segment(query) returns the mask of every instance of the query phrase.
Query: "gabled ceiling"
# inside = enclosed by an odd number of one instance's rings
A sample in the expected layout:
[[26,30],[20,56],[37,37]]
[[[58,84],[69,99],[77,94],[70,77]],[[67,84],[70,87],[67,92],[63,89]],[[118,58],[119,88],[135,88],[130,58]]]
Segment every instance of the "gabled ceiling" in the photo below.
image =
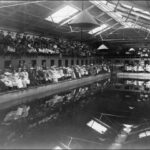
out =
[[[149,37],[150,27],[150,14],[148,14],[150,6],[150,1],[144,0],[134,0],[130,1],[114,0],[105,0],[101,1],[101,0],[96,1],[90,0],[92,1],[62,1],[64,0],[58,1],[48,1],[42,0],[44,1],[0,1],[0,27],[7,28],[12,28],[17,30],[20,32],[33,32],[46,35],[46,36],[51,35],[63,36],[77,40],[87,41],[91,43],[95,43],[106,42],[111,47],[119,45],[130,47],[134,47],[141,43],[149,43],[150,35]],[[62,22],[58,24],[45,20],[45,18],[67,5],[70,5],[77,9],[78,9],[80,13],[83,9],[88,11],[97,21],[100,25],[107,24],[108,26],[107,30],[103,30],[94,34],[89,34],[86,29],[81,35],[80,29],[76,28],[70,28],[69,24],[60,25]]]

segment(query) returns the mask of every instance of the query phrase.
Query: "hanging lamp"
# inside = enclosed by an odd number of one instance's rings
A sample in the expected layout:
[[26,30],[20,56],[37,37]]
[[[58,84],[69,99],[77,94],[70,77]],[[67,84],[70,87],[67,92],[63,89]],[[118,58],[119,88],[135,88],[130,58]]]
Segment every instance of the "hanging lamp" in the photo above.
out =
[[94,28],[99,26],[99,25],[95,19],[85,10],[83,11],[78,15],[70,22],[68,24],[73,27],[79,27],[83,29],[88,28]]
[[77,15],[74,19],[69,22],[68,24],[73,27],[78,27],[82,29],[89,28],[94,28],[99,26],[98,22],[94,19],[92,15],[90,15],[90,13],[86,10],[84,10],[84,1],[82,0],[82,9],[81,13]]
[[101,45],[96,49],[101,50],[107,49],[109,48],[105,45],[103,44]]
[[134,48],[130,48],[129,51],[135,51],[135,49]]

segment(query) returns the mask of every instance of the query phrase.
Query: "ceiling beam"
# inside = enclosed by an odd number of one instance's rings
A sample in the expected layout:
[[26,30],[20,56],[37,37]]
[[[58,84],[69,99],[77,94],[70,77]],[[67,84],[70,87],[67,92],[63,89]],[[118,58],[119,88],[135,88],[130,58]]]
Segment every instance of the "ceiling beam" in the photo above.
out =
[[35,4],[37,5],[47,9],[51,11],[55,10],[54,9],[47,6],[43,5],[42,4],[43,1],[40,2]]
[[133,11],[133,6],[132,6],[128,13],[128,15],[125,21],[126,23],[128,19],[130,14],[131,14],[132,9]]
[[[30,1],[26,2],[25,1],[23,2],[19,2],[18,0],[18,3],[13,4],[3,5],[5,6],[0,6],[0,10],[1,8],[5,8],[12,7],[22,5],[26,5],[34,3],[37,3],[41,1],[32,1],[28,2]],[[13,1],[11,2],[13,3]]]
[[[2,22],[6,20],[10,17],[14,15],[17,11],[21,9],[21,7],[17,8],[19,9],[14,9],[9,15],[5,15],[4,13],[5,17],[0,20]],[[0,14],[1,15],[4,15],[2,14],[1,13],[0,11]]]
[[109,18],[109,19],[103,22],[105,24],[115,19],[111,18]]
[[[108,30],[109,30],[117,25],[121,24],[118,22],[116,23],[110,27],[108,27]],[[105,29],[104,29],[101,31],[95,34],[95,35],[98,35],[102,33],[105,32]],[[106,31],[107,31],[107,30]]]
[[119,0],[118,0],[114,10],[115,13],[116,11],[116,10],[119,4]]
[[[103,39],[103,41],[116,42],[125,42],[123,43],[127,42],[128,45],[129,43],[129,42],[140,43],[144,43],[142,42],[146,43],[150,43],[150,41],[148,40],[134,39]],[[131,43],[131,44],[132,44],[133,43]]]
[[103,17],[101,16],[105,15],[105,12],[102,12],[102,13],[96,16],[96,18]]

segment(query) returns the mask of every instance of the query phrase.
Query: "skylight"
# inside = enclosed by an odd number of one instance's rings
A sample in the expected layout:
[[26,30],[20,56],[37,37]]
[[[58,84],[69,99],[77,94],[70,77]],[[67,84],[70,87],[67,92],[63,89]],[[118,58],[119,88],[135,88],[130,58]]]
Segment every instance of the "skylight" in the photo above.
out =
[[78,14],[78,13],[72,17],[70,17],[62,22],[60,25],[63,25],[69,22],[75,18]]
[[[90,0],[91,4],[92,3],[102,10],[118,22],[126,28],[132,27],[136,28],[140,28],[144,29],[148,31],[150,31],[150,30],[140,25],[134,24],[136,23],[131,23],[131,21],[128,25],[128,21],[127,23],[125,16],[124,18],[122,14],[120,11],[120,15],[118,11],[116,12],[114,12],[116,6],[112,4],[111,4],[108,2],[105,1],[107,0],[103,1],[96,0],[94,1],[95,0]],[[123,3],[122,5],[122,2],[120,6],[122,6],[128,9],[131,9],[132,8],[131,14],[144,18],[150,20],[150,12],[146,11],[136,7],[133,7],[129,5],[127,5]]]
[[69,18],[70,17],[74,14],[78,12],[80,10],[75,9],[75,8],[68,5],[64,7],[51,15],[46,18],[45,19],[49,21],[54,21],[55,23],[59,23],[65,19]]
[[87,127],[88,126],[92,128],[98,132],[102,134],[104,134],[107,130],[108,129],[99,123],[93,120],[91,120],[91,121],[87,123]]
[[101,31],[107,27],[109,26],[106,24],[102,24],[102,25],[96,28],[91,30],[90,32],[89,30],[89,34],[94,34]]

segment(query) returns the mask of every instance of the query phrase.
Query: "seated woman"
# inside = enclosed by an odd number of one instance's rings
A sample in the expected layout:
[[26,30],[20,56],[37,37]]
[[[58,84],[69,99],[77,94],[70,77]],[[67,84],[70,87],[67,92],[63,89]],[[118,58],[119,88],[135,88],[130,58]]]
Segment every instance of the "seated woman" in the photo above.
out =
[[14,88],[13,87],[13,84],[11,80],[11,76],[12,74],[8,72],[6,72],[1,76],[1,80],[5,85],[6,86],[10,89]]
[[150,89],[150,81],[146,81],[148,82],[145,82],[145,87],[146,89]]
[[23,82],[23,75],[21,70],[23,69],[19,68],[18,70],[19,71],[15,73],[15,74],[17,81],[17,86],[20,90],[20,88],[25,88],[25,86]]
[[80,71],[79,66],[77,64],[74,68],[74,72],[77,78],[81,78],[82,77]]
[[14,89],[19,87],[18,86],[17,84],[19,83],[17,82],[19,78],[19,76],[15,69],[14,68],[11,79],[13,86]]
[[132,68],[133,73],[134,72],[138,72],[138,65],[136,64],[135,63],[133,67]]
[[128,72],[132,72],[132,66],[131,65],[127,65],[126,68],[127,73]]
[[70,67],[66,67],[67,75],[67,79],[71,79],[71,77],[72,69]]
[[144,72],[144,66],[140,65],[138,67],[138,72]]
[[59,67],[58,69],[57,67],[57,71],[60,75],[59,81],[60,80],[61,81],[65,79],[65,76],[63,72],[63,67]]
[[43,70],[44,76],[44,80],[47,82],[49,82],[49,78],[48,67],[47,70]]
[[72,79],[76,79],[76,76],[73,68],[72,67],[71,78]]
[[57,83],[59,78],[61,78],[61,77],[57,71],[54,65],[52,68],[51,66],[52,79],[54,83]]
[[150,65],[148,64],[146,64],[145,69],[146,72],[150,73]]
[[26,72],[26,68],[23,68],[22,75],[22,81],[25,88],[30,84],[29,75],[27,71]]

